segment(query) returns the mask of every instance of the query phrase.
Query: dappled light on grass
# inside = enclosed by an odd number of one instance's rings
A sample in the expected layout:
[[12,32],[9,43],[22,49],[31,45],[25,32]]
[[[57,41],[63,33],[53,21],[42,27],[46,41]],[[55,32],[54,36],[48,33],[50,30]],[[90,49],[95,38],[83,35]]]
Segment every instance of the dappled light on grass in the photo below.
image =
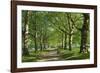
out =
[[75,48],[71,51],[67,50],[62,49],[64,50],[60,49],[58,50],[60,51],[55,51],[57,50],[51,51],[47,50],[35,52],[33,50],[33,54],[32,52],[30,56],[23,56],[23,60],[21,61],[26,62],[38,62],[51,61],[57,61],[61,60],[59,61],[70,60],[78,60],[89,59],[90,57],[90,53],[89,52],[87,53],[79,53],[79,49]]

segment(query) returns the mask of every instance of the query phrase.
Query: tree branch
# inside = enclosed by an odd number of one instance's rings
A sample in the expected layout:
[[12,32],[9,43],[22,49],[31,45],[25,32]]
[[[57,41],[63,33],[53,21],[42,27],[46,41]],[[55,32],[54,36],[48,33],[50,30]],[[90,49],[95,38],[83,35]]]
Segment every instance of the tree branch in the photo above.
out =
[[71,18],[70,18],[73,26],[78,30],[81,31],[83,29],[81,28],[80,28],[75,25],[75,21]]

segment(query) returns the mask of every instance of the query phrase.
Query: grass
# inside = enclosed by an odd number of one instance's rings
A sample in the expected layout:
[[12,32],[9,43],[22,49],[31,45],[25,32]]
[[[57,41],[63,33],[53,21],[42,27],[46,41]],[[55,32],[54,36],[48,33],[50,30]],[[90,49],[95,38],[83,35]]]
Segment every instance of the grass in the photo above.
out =
[[30,55],[26,56],[22,56],[22,62],[33,62],[38,60],[39,58],[39,52],[32,51],[31,53],[30,51]]
[[46,55],[49,51],[50,50],[46,50],[42,51],[36,51],[38,52],[32,51],[31,50],[30,55],[26,56],[22,56],[22,62],[36,62],[41,59],[40,56],[42,54]]
[[66,50],[60,50],[60,55],[62,59],[67,60],[76,60],[89,59],[90,57],[90,53],[89,52],[87,53],[79,53],[79,49],[75,48],[77,49],[73,49],[72,51]]
[[[73,48],[72,51],[61,49],[55,51],[58,51],[57,55],[58,53],[59,55],[58,59],[59,57],[59,60],[76,60],[89,59],[90,57],[90,53],[89,52],[87,53],[79,53],[79,49],[77,48]],[[44,59],[40,57],[43,55],[44,55],[44,56],[48,54],[50,51],[51,50],[44,50],[42,51],[36,51],[38,52],[31,51],[29,56],[22,56],[22,62],[39,62],[37,61]]]
[[67,50],[60,50],[60,52],[59,53],[61,58],[64,59],[73,55],[74,53],[74,52]]
[[27,57],[25,56],[21,58],[23,59],[22,62],[30,62],[37,61],[37,57]]
[[85,59],[89,59],[90,56],[89,53],[83,53],[85,54],[81,53],[83,54],[76,55],[69,58],[66,60],[80,60]]

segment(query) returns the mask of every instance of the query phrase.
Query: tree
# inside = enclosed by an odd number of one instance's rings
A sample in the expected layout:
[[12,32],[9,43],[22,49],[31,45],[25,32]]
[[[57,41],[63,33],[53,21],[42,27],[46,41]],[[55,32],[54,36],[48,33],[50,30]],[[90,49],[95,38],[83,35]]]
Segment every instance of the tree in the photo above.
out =
[[41,12],[35,11],[31,11],[30,20],[30,27],[29,25],[30,29],[30,36],[32,36],[31,39],[33,37],[34,44],[33,42],[34,45],[32,46],[35,48],[35,52],[36,51],[40,49],[41,50],[46,49],[46,48],[48,44],[47,45],[48,41],[48,33],[47,35],[48,31],[48,24],[46,18],[47,20],[46,15],[47,12]]
[[[24,26],[25,28],[25,32],[28,32],[28,38],[27,38],[29,42],[28,46],[30,47],[30,45],[34,47],[35,51],[41,50],[45,50],[49,48],[48,47],[60,46],[60,48],[67,50],[68,48],[71,51],[74,44],[78,43],[79,45],[80,43],[80,52],[86,49],[88,34],[89,17],[88,14],[84,13],[78,13],[62,12],[56,12],[40,11],[27,11],[28,16],[27,17],[24,15],[23,19],[25,23],[28,23]],[[73,43],[74,41],[73,37],[74,39],[75,37],[79,39],[77,40],[81,40],[81,42],[77,41],[75,42],[77,43]],[[78,36],[77,32],[81,34]],[[25,47],[29,48],[26,46],[25,46]],[[28,27],[30,28],[27,28]]]
[[36,15],[37,17],[37,12],[35,11],[30,11],[30,18],[31,16],[30,21],[30,27],[31,31],[30,29],[30,35],[32,35],[34,41],[34,45],[35,51],[36,53],[38,49],[37,36],[37,20],[36,22],[37,18]]
[[80,53],[82,52],[85,53],[83,52],[88,52],[87,45],[87,40],[89,27],[88,21],[89,19],[89,15],[84,13],[83,14],[83,25],[81,29],[81,40]]
[[29,55],[28,48],[28,39],[27,41],[28,37],[28,23],[29,25],[28,18],[28,11],[24,11],[22,12],[23,16],[22,14],[23,17],[22,20],[23,18],[22,25],[23,23],[22,28],[23,26],[22,30],[23,36],[22,35],[23,39],[23,41],[22,39],[23,43],[23,49],[22,47],[23,52],[23,55]]
[[[71,50],[72,40],[72,36],[74,32],[74,28],[73,24],[70,19],[71,19],[71,15],[73,14],[69,13],[66,13],[59,12],[55,13],[50,13],[51,18],[48,20],[50,20],[53,27],[57,30],[59,31],[57,32],[60,32],[62,36],[61,38],[62,40],[62,48],[67,49],[67,41],[69,44],[69,50]],[[68,40],[69,38],[69,42]],[[64,38],[64,39],[63,40],[63,38]]]
[[[75,27],[79,32],[80,30],[81,35],[81,39],[80,43],[81,41],[80,46],[80,53],[84,52],[82,53],[88,52],[87,44],[88,42],[87,41],[89,28],[89,14],[88,13],[84,13],[83,12],[82,17],[81,23],[82,21],[81,25],[83,25],[79,28],[76,23],[77,23],[77,20],[73,20],[71,17],[71,20],[73,23]],[[80,18],[79,17],[79,19],[80,19]]]

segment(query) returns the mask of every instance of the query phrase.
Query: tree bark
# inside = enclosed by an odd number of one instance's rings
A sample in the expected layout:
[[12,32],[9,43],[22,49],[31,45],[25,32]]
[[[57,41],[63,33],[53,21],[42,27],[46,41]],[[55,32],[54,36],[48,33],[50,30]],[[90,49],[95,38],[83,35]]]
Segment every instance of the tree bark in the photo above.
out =
[[42,51],[43,50],[42,43],[42,34],[40,34],[40,50]]
[[68,33],[69,37],[69,49],[71,52],[72,48],[72,29],[73,29],[70,22],[71,20],[70,21],[71,17],[71,14],[68,14],[68,18],[69,30],[69,35]]
[[73,35],[69,34],[69,49],[71,52],[72,49],[72,45],[71,47],[72,43],[72,36]]
[[34,24],[34,29],[33,27],[34,31],[34,41],[35,51],[36,53],[38,49],[37,44],[37,29],[36,16],[36,12],[34,16],[35,18],[35,20],[33,24]]
[[[38,49],[37,48],[37,34],[35,30],[34,40],[35,46],[35,51],[36,53]],[[36,26],[35,27],[36,29]]]
[[65,33],[65,37],[64,44],[64,49],[67,49],[67,33]]
[[84,52],[82,53],[88,52],[87,46],[87,42],[88,32],[88,21],[89,17],[88,14],[83,14],[84,21],[81,31],[81,39],[80,52],[80,53]]
[[22,50],[23,50],[23,55],[29,55],[28,46],[27,42],[28,44],[28,12],[26,10],[24,20],[24,32],[23,36],[24,42],[24,46]]
[[64,38],[63,40],[64,36],[62,32],[62,39],[61,37],[62,41],[62,50],[64,47]]

